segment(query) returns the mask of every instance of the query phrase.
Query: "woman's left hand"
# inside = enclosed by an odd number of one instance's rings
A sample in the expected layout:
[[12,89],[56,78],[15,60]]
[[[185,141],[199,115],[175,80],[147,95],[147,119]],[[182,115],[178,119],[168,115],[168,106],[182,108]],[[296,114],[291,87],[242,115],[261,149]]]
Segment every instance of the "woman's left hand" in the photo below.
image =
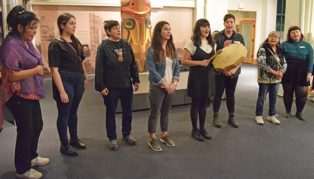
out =
[[311,73],[307,73],[307,82],[310,82],[312,78],[312,74]]

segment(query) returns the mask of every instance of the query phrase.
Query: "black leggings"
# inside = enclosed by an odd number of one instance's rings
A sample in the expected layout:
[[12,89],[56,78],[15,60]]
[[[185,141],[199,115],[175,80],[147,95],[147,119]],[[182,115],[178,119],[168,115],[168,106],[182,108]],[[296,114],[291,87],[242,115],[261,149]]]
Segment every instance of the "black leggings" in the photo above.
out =
[[228,77],[224,75],[215,75],[215,95],[213,105],[213,109],[214,115],[219,113],[220,106],[221,104],[221,100],[224,90],[226,90],[226,102],[229,115],[233,115],[234,114],[235,102],[235,98],[234,94],[235,92],[238,79],[238,76],[234,77]]
[[206,111],[208,100],[207,98],[201,99],[193,98],[192,96],[192,103],[190,111],[191,120],[193,129],[194,130],[198,129],[197,126],[197,122],[199,116],[200,128],[200,129],[204,129],[205,125]]
[[307,88],[306,86],[302,86],[289,84],[283,84],[283,88],[284,92],[283,97],[285,108],[287,112],[291,112],[292,105],[293,101],[293,94],[295,91],[296,101],[296,105],[297,113],[301,113],[306,103],[307,97]]

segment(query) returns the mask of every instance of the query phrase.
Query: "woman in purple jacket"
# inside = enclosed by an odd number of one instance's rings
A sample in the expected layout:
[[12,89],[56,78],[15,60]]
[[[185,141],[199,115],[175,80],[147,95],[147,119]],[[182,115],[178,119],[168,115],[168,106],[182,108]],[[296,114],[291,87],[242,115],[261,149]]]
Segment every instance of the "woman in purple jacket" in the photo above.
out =
[[44,98],[45,94],[43,77],[44,73],[42,63],[41,55],[31,42],[35,36],[39,21],[37,17],[33,12],[27,11],[20,6],[16,6],[8,13],[7,22],[10,32],[5,39],[0,51],[0,58],[2,65],[2,77],[3,99],[6,105],[14,117],[17,128],[17,135],[15,151],[15,160],[16,176],[19,178],[42,178],[42,173],[32,168],[32,166],[43,165],[49,163],[49,159],[47,158],[40,157],[37,152],[38,141],[43,125],[40,103],[39,100]]

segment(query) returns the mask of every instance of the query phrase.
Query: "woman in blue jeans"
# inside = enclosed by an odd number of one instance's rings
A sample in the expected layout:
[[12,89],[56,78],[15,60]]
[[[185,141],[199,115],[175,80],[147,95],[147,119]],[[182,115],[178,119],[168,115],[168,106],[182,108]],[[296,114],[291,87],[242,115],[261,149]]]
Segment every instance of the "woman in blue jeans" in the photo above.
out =
[[[77,134],[77,113],[82,96],[84,92],[84,85],[87,81],[86,77],[86,73],[82,62],[84,58],[82,46],[78,39],[74,35],[76,24],[75,16],[67,13],[59,15],[57,22],[60,33],[60,38],[56,38],[50,43],[48,52],[49,58],[49,65],[51,70],[53,82],[53,96],[57,104],[58,113],[57,122],[57,127],[61,143],[60,152],[63,154],[70,156],[76,156],[79,154],[70,146],[72,146],[78,149],[85,149],[86,145],[82,143]],[[69,126],[70,142],[68,142],[67,129]]]
[[162,148],[156,138],[156,126],[159,117],[160,119],[160,126],[161,128],[160,141],[170,147],[174,147],[175,145],[174,141],[169,137],[168,132],[168,122],[169,114],[172,103],[172,99],[176,89],[177,83],[179,79],[180,70],[179,63],[175,49],[171,32],[170,23],[163,21],[159,21],[156,25],[154,29],[152,40],[152,44],[147,53],[147,66],[149,73],[150,91],[149,89],[150,112],[148,123],[148,127],[149,139],[148,144],[150,148],[154,151],[162,151]]
[[286,69],[286,62],[284,58],[282,49],[280,47],[280,33],[274,31],[269,34],[267,39],[263,43],[259,49],[257,54],[258,62],[258,80],[259,88],[258,97],[256,105],[256,115],[255,120],[257,124],[262,125],[264,124],[263,117],[262,118],[263,112],[263,107],[264,103],[267,93],[269,93],[269,110],[267,120],[275,124],[280,124],[280,122],[276,116],[276,100],[279,84],[281,83],[281,79]]

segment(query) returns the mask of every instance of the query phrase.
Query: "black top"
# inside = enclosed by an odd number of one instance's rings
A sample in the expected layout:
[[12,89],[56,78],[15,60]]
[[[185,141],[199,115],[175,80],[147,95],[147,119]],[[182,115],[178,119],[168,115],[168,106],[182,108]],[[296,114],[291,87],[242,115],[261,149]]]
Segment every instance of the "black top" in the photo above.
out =
[[[63,41],[56,39],[54,39],[49,45],[48,52],[49,66],[52,67],[58,67],[60,71],[77,72],[82,72],[83,74],[82,62],[85,58],[83,54],[84,53],[79,53],[80,55],[79,57],[78,53],[74,49],[69,46],[70,44],[73,48],[74,46],[73,42],[67,43]],[[76,40],[80,45],[80,43],[77,38]]]
[[[208,99],[209,95],[209,75],[210,69],[212,65],[210,63],[207,67],[199,66],[194,66],[190,67],[190,70],[188,78],[188,96],[189,96],[196,99]],[[198,46],[195,52],[191,57],[191,60],[196,61],[201,61],[205,59],[209,59],[211,57],[215,54],[214,47],[210,53],[207,53],[199,47]]]
[[[233,31],[233,34],[229,37],[226,35],[224,30],[223,30],[219,32],[215,35],[215,41],[217,46],[216,51],[217,51],[225,47],[225,45],[226,41],[230,41],[230,43],[241,43],[245,46],[244,40],[242,35]],[[240,74],[241,72],[241,66],[237,71],[233,76],[236,76]],[[217,72],[214,74],[219,75],[223,73],[221,73]]]
[[[97,91],[101,91],[105,88],[126,88],[131,87],[132,83],[140,83],[139,78],[138,69],[133,52],[129,43],[125,41],[121,40],[119,42],[115,42],[110,40],[103,40],[101,44],[98,46],[96,59],[95,76],[95,88]],[[119,52],[122,52],[122,56],[118,57]]]

